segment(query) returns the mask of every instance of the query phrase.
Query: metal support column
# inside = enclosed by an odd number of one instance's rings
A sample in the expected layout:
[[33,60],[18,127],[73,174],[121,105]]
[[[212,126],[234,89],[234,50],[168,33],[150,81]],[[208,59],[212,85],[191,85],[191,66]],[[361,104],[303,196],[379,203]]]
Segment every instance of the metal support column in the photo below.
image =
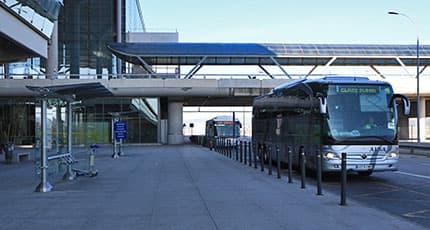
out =
[[42,104],[41,113],[41,148],[40,155],[41,153],[40,169],[41,171],[40,184],[36,187],[35,192],[47,192],[51,191],[53,187],[48,181],[47,175],[48,161],[46,149],[47,149],[47,132],[46,134],[47,128],[47,98],[43,98],[41,104]]
[[[72,110],[72,106],[71,102],[67,102],[67,115],[66,113],[67,119],[67,151],[71,156],[72,154],[72,114],[73,114]],[[69,163],[67,166],[66,172],[63,177],[63,180],[74,180],[75,178],[75,174],[72,169],[72,167]]]

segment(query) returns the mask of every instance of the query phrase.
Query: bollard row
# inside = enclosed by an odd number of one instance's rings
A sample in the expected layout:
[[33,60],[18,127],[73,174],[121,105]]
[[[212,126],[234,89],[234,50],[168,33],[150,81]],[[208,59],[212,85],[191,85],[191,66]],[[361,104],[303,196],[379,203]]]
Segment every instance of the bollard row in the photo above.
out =
[[[264,172],[265,165],[267,163],[268,175],[272,175],[273,161],[276,161],[277,178],[281,180],[281,162],[283,157],[285,157],[287,162],[287,178],[288,183],[293,183],[292,172],[293,153],[293,148],[286,144],[281,152],[281,145],[275,145],[264,143],[254,143],[250,142],[226,139],[227,138],[218,138],[209,144],[209,148],[229,158],[254,168],[258,170],[258,162],[260,162],[260,168],[261,172]],[[346,186],[347,180],[346,153],[342,153],[341,160],[341,172],[340,205],[342,206],[346,205]],[[323,156],[322,151],[316,149],[314,163],[315,163],[317,184],[317,190],[316,195],[320,196],[323,195],[322,190],[322,164]],[[306,188],[306,155],[304,146],[300,146],[298,150],[299,161],[299,170],[301,182],[300,186],[301,190]],[[282,153],[286,153],[283,156]]]

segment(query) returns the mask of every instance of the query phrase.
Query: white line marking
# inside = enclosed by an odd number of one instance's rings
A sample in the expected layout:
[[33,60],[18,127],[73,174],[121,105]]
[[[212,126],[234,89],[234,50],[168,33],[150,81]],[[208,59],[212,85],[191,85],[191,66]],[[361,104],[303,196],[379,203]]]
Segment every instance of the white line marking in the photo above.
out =
[[429,179],[430,181],[430,176],[426,176],[417,174],[410,173],[399,171],[394,172],[396,173],[406,175],[416,177],[425,179]]

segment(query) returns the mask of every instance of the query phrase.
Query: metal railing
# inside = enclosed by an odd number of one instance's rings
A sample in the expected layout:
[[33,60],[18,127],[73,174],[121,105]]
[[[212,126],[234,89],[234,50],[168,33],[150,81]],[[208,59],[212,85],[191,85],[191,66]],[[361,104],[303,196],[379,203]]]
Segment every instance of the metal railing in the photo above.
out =
[[[57,74],[53,75],[32,73],[31,74],[25,73],[9,73],[11,74],[0,73],[0,80],[3,79],[79,79],[83,80],[110,79],[185,79],[186,74],[165,73],[147,74],[94,74],[90,73],[74,74]],[[272,79],[271,77],[265,74],[255,73],[245,73],[237,74],[221,73],[219,74],[195,74],[191,79]],[[294,79],[321,77],[326,76],[331,74],[314,74],[310,75],[304,74],[289,74]],[[406,74],[386,74],[387,79],[395,78],[414,79],[414,77]],[[380,79],[379,75],[371,74],[353,74],[344,72],[335,75],[354,75],[367,76],[371,78]],[[272,74],[273,79],[289,79],[285,74]]]

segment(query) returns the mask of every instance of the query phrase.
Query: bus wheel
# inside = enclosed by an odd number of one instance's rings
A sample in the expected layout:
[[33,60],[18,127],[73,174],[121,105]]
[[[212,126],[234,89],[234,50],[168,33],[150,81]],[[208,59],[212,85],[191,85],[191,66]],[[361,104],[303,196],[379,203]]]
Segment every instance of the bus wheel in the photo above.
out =
[[371,171],[365,171],[361,172],[358,172],[358,175],[361,176],[366,177],[370,176],[373,172]]

